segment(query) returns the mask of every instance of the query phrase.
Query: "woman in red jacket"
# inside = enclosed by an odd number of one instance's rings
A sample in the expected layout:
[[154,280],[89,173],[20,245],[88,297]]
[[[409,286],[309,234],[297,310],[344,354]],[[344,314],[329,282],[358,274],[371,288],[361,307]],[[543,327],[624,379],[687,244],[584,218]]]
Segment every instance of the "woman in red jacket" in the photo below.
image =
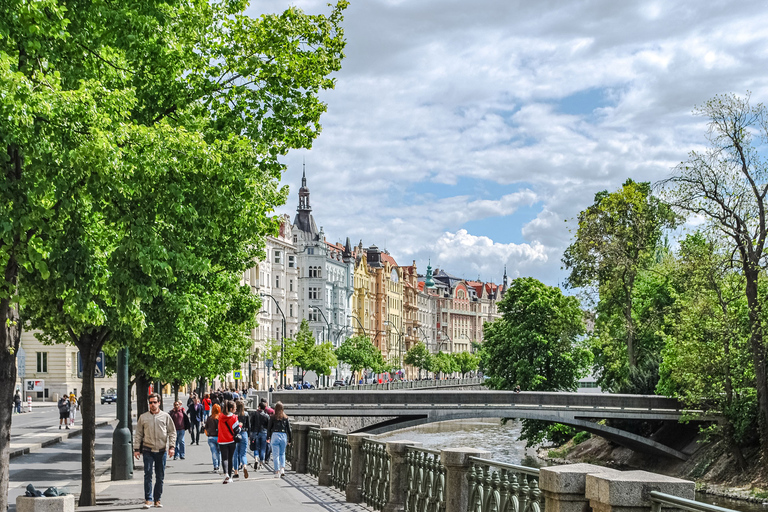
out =
[[226,414],[223,413],[219,415],[218,437],[218,441],[221,452],[222,468],[226,476],[223,482],[225,484],[231,482],[233,458],[236,446],[234,437],[241,431],[237,416],[234,414],[236,406],[235,402],[231,401],[225,401],[225,408]]

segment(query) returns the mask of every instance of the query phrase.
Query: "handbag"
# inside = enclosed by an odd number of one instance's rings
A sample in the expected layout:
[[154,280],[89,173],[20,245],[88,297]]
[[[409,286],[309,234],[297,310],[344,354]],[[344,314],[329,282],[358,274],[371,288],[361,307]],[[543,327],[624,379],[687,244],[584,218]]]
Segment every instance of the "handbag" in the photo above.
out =
[[184,430],[190,430],[191,426],[191,422],[189,417],[188,414],[184,414],[183,418],[184,418],[183,422]]
[[258,438],[254,437],[249,440],[249,447],[250,451],[255,452],[257,448],[257,439]]
[[236,423],[234,431],[233,429],[229,424],[229,423],[225,421],[225,423],[233,436],[234,441],[238,443],[242,441],[242,437],[241,430],[239,423]]

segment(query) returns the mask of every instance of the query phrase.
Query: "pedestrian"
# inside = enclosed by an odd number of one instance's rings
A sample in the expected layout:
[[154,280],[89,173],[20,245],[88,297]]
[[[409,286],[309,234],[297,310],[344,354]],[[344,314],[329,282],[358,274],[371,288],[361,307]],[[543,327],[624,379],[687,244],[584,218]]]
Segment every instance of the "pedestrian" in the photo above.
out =
[[[148,510],[154,501],[154,507],[162,507],[161,501],[166,461],[166,449],[171,457],[175,455],[176,429],[171,416],[160,409],[159,404],[160,399],[158,393],[151,393],[148,397],[149,410],[140,416],[134,430],[134,456],[138,460],[140,455],[143,456],[144,468],[144,488],[145,500],[143,508]],[[154,491],[152,485],[152,476],[154,468],[155,480]]]
[[268,426],[268,443],[271,444],[274,455],[274,462],[273,467],[275,471],[275,479],[284,476],[285,458],[286,447],[292,442],[290,423],[288,416],[285,414],[282,402],[278,401],[275,405],[275,413],[270,419]]
[[185,433],[190,424],[190,421],[186,414],[186,412],[182,405],[181,401],[176,401],[170,415],[173,421],[176,432],[175,453],[173,456],[173,460],[177,460],[177,458],[184,460],[186,455],[185,448]]
[[77,411],[79,411],[79,403],[75,395],[74,391],[69,395],[70,409],[70,423],[73,427],[74,425],[77,414]]
[[204,431],[207,437],[208,444],[211,451],[213,466],[213,472],[218,474],[221,461],[221,455],[218,443],[218,422],[221,409],[218,404],[214,404],[211,409],[211,415],[206,419]]
[[236,401],[236,409],[237,419],[241,429],[240,437],[240,441],[236,442],[236,446],[234,458],[234,473],[233,478],[239,478],[239,470],[243,471],[244,478],[248,478],[247,466],[248,462],[247,458],[249,441],[249,417],[245,410],[245,404],[243,400]]
[[269,415],[265,412],[266,402],[259,402],[258,408],[250,413],[249,418],[250,435],[254,442],[253,452],[256,460],[255,469],[259,469],[266,462],[267,432],[269,420]]
[[191,444],[199,445],[200,431],[200,425],[203,421],[203,407],[197,396],[195,396],[192,404],[188,410],[188,414],[190,422],[190,430]]
[[236,445],[237,437],[240,431],[240,427],[235,413],[236,407],[234,402],[229,400],[225,402],[225,413],[219,414],[218,439],[219,446],[221,453],[222,469],[225,477],[222,483],[226,484],[230,482],[232,478],[233,466],[233,461]]
[[21,398],[20,391],[17,389],[13,399],[14,409],[17,414],[21,414],[21,404],[22,402]]
[[59,429],[61,429],[63,424],[67,430],[69,427],[69,423],[68,425],[70,410],[70,405],[69,400],[67,396],[62,396],[59,400],[57,404],[58,409],[60,414],[60,418]]
[[210,414],[212,404],[209,393],[206,393],[202,401],[203,409],[203,421],[205,422],[208,418]]

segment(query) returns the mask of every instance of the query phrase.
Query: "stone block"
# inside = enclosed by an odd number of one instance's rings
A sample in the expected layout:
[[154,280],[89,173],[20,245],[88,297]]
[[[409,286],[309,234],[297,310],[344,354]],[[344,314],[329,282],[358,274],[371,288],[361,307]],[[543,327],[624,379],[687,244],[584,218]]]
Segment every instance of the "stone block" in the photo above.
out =
[[643,471],[627,471],[625,472],[589,474],[586,478],[586,496],[595,512],[642,510],[647,510],[651,505],[649,495],[652,490],[688,499],[694,499],[695,486],[694,482]]
[[68,496],[48,497],[32,497],[18,496],[16,500],[16,512],[75,512],[75,502],[73,494]]
[[589,502],[585,494],[587,474],[610,473],[608,472],[620,473],[616,470],[590,464],[581,463],[568,465],[541,468],[539,486],[543,493],[546,512],[590,512]]

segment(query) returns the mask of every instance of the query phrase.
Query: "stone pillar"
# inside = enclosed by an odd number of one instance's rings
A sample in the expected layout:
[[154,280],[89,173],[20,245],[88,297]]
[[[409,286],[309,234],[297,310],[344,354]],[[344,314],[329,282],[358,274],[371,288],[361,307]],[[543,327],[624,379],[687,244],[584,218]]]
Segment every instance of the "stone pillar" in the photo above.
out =
[[348,434],[347,438],[350,446],[350,457],[351,455],[349,481],[345,490],[346,496],[346,501],[350,503],[362,503],[363,469],[363,465],[365,457],[362,450],[364,440],[373,436],[370,434]]
[[643,471],[619,472],[590,474],[586,476],[586,495],[594,512],[647,512],[652,507],[649,495],[652,490],[688,499],[694,500],[694,482]]
[[311,428],[319,427],[319,424],[308,422],[296,422],[291,424],[293,445],[292,448],[292,466],[297,473],[307,474],[308,452],[308,433]]
[[445,488],[446,492],[445,497],[445,501],[446,505],[445,512],[465,512],[468,510],[469,492],[468,472],[472,464],[468,457],[489,458],[491,452],[465,447],[454,448],[442,450],[440,458],[446,470]]
[[590,512],[589,501],[586,496],[586,478],[588,474],[611,473],[620,473],[616,470],[590,464],[572,464],[568,465],[541,468],[540,472],[539,487],[543,493],[545,501],[544,509],[548,512]]
[[406,461],[407,449],[410,446],[418,446],[422,444],[410,441],[395,441],[386,443],[386,449],[390,457],[389,490],[389,498],[387,503],[383,508],[383,512],[403,512],[405,509],[405,503],[408,484],[407,478],[408,470]]
[[341,431],[337,428],[320,428],[321,444],[321,455],[320,466],[318,476],[318,484],[321,486],[332,486],[332,480],[333,450],[333,434]]

